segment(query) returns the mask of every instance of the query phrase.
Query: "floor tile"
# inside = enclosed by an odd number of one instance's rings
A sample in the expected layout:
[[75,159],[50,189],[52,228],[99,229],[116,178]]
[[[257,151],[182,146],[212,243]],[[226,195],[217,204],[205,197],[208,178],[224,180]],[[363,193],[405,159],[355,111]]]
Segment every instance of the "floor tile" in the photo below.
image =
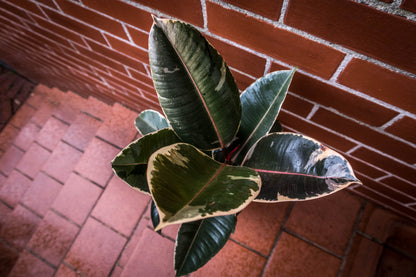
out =
[[73,122],[62,139],[78,149],[85,150],[92,139],[95,135],[96,132],[101,124],[101,122],[96,119],[89,116],[84,113],[79,113],[74,123]]
[[20,130],[12,125],[11,123],[8,123],[0,133],[0,149],[4,150],[4,151],[9,148],[9,147],[12,143],[19,133]]
[[205,265],[196,272],[191,274],[192,277],[225,276],[260,276],[266,262],[266,259],[245,248],[230,240],[226,244],[224,248]]
[[21,200],[21,203],[30,208],[37,213],[43,217],[49,209],[58,194],[63,186],[59,183],[53,179],[41,172],[39,172],[28,189],[26,191]]
[[106,184],[113,172],[111,166],[111,162],[114,158],[119,152],[119,150],[111,145],[99,139],[94,138],[90,144],[82,157],[80,161],[75,168],[75,171],[79,172],[80,174],[97,183],[104,188]]
[[92,216],[107,224],[123,234],[129,236],[140,217],[150,201],[150,197],[132,188],[116,176],[114,176],[111,180],[98,202],[93,211]]
[[55,269],[51,267],[27,251],[23,251],[9,275],[9,277],[31,276],[36,277],[46,277],[53,276]]
[[19,205],[8,216],[5,221],[5,222],[0,231],[0,237],[6,241],[11,245],[17,249],[22,250],[31,237],[35,230],[41,220],[40,218],[27,209]]
[[19,257],[19,253],[17,251],[0,241],[0,276],[8,276],[8,275],[17,261]]
[[99,100],[95,98],[90,96],[87,103],[87,108],[83,111],[85,111],[94,116],[102,120],[103,122],[109,120],[111,117],[111,106],[110,106]]
[[89,214],[94,205],[98,198],[101,193],[102,189],[81,177],[75,174],[71,174],[64,186],[61,190],[57,197],[52,205],[52,208],[72,220],[77,224],[82,225],[86,218]]
[[67,92],[69,93],[62,93],[62,99],[60,104],[54,112],[54,115],[58,118],[68,123],[73,123],[76,119],[78,113],[86,107],[86,99],[82,98],[82,97],[71,92]]
[[[125,277],[132,276],[146,276],[150,277],[165,276],[175,276],[173,261],[174,251],[174,242],[162,237],[155,232],[147,228],[143,230],[142,236],[135,249],[129,261],[126,265],[121,276]],[[147,249],[146,254],[143,256],[143,249]]]
[[388,238],[385,243],[389,246],[399,251],[404,254],[408,255],[410,257],[414,257],[416,261],[416,226],[413,224],[407,224],[400,222],[395,222],[391,227]]
[[375,276],[395,276],[399,277],[406,276],[414,276],[416,271],[416,261],[410,257],[403,254],[393,249],[388,248],[384,248],[383,253],[380,259],[378,267]]
[[24,155],[17,165],[16,168],[23,172],[32,178],[34,178],[48,159],[51,153],[36,143],[32,143],[32,144],[28,150]]
[[80,275],[64,264],[61,264],[57,271],[55,275],[55,277],[79,277]]
[[356,234],[354,238],[352,246],[350,250],[346,259],[346,263],[342,271],[342,275],[340,275],[344,277],[351,276],[374,276],[377,269],[378,263],[383,250],[383,246],[372,241],[358,234]]
[[287,222],[285,227],[305,238],[310,240],[340,256],[343,256],[349,240],[352,234],[354,225],[361,207],[361,201],[348,192],[341,191],[326,197],[308,201],[296,202]]
[[55,104],[48,100],[46,100],[46,102],[45,100],[37,111],[36,111],[31,119],[32,121],[40,126],[43,126],[51,116],[56,108],[57,107],[56,104]]
[[7,217],[13,210],[2,202],[0,200],[0,228],[2,227],[5,222],[5,221]]
[[258,203],[252,202],[249,206],[244,209],[238,216],[237,224],[235,232],[231,237],[236,240],[261,253],[266,256],[268,256],[280,229],[290,204],[288,203],[275,203],[271,204],[263,203]]
[[21,129],[21,130],[19,134],[15,139],[14,144],[15,145],[21,149],[22,149],[26,151],[30,147],[32,142],[34,141],[38,134],[40,130],[40,127],[33,123],[29,122]]
[[122,253],[118,262],[119,265],[123,267],[126,265],[135,249],[137,245],[141,238],[143,231],[147,228],[149,220],[145,218],[142,218],[138,224],[132,235],[124,248]]
[[58,266],[78,233],[79,228],[51,211],[49,211],[39,225],[37,229],[28,243],[27,247],[53,265]]
[[37,142],[44,147],[52,151],[56,146],[66,132],[69,126],[61,121],[53,117],[50,117],[40,131],[36,139]]
[[65,259],[65,261],[88,276],[108,276],[120,253],[126,242],[126,239],[90,217],[73,244]]
[[97,135],[105,140],[110,142],[122,148],[129,144],[134,138],[137,133],[137,131],[134,125],[134,122],[138,114],[116,103],[112,108],[112,116],[102,124],[100,128],[97,133]]
[[26,101],[26,103],[33,107],[37,109],[39,109],[42,104],[45,100],[46,95],[37,91],[35,86],[34,92],[33,90],[29,97]]
[[19,128],[23,128],[23,126],[27,124],[37,111],[32,107],[26,104],[23,104],[16,113],[10,121],[10,123],[14,126]]
[[17,171],[12,171],[12,172],[7,179],[0,188],[0,199],[6,203],[10,206],[15,207],[23,196],[28,188],[29,188],[31,184],[31,180]]
[[290,277],[295,276],[306,276],[310,277],[317,276],[337,276],[338,271],[341,264],[341,260],[323,251],[316,247],[288,234],[283,232],[274,250],[264,274],[265,277],[274,276]]
[[48,173],[51,176],[64,183],[68,178],[74,168],[82,156],[82,152],[65,143],[61,141],[57,145],[53,151],[50,157],[43,167],[42,169]]
[[2,156],[0,159],[0,171],[6,175],[8,175],[12,172],[15,167],[19,162],[23,156],[24,152],[18,148],[12,145],[6,151]]

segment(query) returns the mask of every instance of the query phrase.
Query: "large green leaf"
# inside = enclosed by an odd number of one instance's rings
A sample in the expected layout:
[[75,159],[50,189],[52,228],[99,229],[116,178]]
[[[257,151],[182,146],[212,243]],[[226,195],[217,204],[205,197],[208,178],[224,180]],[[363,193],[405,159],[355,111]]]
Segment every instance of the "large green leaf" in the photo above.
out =
[[135,125],[138,131],[143,135],[145,135],[156,131],[162,129],[169,127],[169,125],[165,117],[158,112],[153,110],[146,110],[142,112],[141,112],[135,121]]
[[193,146],[185,143],[178,143],[160,149],[150,157],[147,172],[147,178],[152,196],[156,204],[160,218],[160,222],[156,229],[160,229],[170,224],[189,222],[209,217],[233,214],[241,210],[255,198],[260,190],[261,181],[259,175],[251,168],[231,166],[217,162]]
[[215,254],[219,252],[226,243],[229,237],[233,231],[236,225],[237,219],[236,215],[231,215],[214,217],[182,224],[178,232],[175,249],[175,268],[177,276],[185,275],[194,271],[195,271],[207,263]]
[[179,21],[154,18],[154,23],[149,35],[149,58],[154,85],[157,92],[161,106],[171,126],[182,140],[205,150],[223,148],[235,138],[241,119],[241,106],[238,89],[227,65],[219,54],[196,29],[189,25]]
[[347,160],[336,152],[326,147],[320,143],[308,137],[292,133],[272,133],[259,140],[249,151],[243,163],[244,166],[249,166],[255,170],[260,174],[262,181],[262,186],[261,191],[256,200],[260,202],[273,202],[303,200],[311,199],[321,197],[339,190],[346,187],[352,183],[359,183],[359,180],[355,177],[351,167]]
[[[153,227],[156,228],[160,221],[159,216],[156,205],[155,204],[153,200],[151,201],[150,216],[152,223]],[[159,229],[158,233],[161,234],[161,232]]]
[[181,141],[176,135],[172,129],[166,128],[153,133],[148,134],[133,142],[125,148],[115,157],[111,163],[114,171],[117,175],[131,186],[143,192],[148,194],[150,193],[146,179],[146,170],[149,157],[157,150],[168,145],[180,142]]
[[240,128],[237,136],[241,144],[238,150],[233,156],[232,160],[234,164],[240,164],[248,151],[258,140],[269,132],[276,120],[276,119],[286,95],[295,70],[279,71],[273,72],[257,80],[244,91],[241,96],[242,110],[242,119]]

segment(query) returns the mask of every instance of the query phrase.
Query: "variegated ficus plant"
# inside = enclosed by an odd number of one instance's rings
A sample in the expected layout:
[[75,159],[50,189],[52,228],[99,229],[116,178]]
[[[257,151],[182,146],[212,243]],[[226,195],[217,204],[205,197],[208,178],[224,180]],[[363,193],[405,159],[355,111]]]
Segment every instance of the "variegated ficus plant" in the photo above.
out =
[[276,120],[295,70],[279,71],[268,74],[254,82],[240,95],[230,70],[221,56],[195,28],[181,21],[155,18],[149,36],[149,59],[153,81],[164,115],[152,110],[143,111],[136,120],[135,124],[142,136],[122,150],[112,161],[112,167],[117,175],[135,189],[152,196],[150,216],[156,231],[170,224],[181,224],[176,238],[174,265],[177,275],[185,275],[202,267],[223,247],[236,226],[237,214],[252,201],[270,203],[313,199],[333,193],[353,183],[358,183],[350,165],[341,155],[313,139],[296,133],[282,132]]

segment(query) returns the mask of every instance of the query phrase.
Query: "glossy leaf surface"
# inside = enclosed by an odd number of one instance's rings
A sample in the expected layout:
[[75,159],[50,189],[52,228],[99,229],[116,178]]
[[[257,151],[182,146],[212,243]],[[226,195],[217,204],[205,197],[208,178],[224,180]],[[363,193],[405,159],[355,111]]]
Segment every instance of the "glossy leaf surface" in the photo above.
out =
[[240,142],[240,147],[231,160],[236,164],[240,164],[248,151],[260,138],[269,133],[276,119],[286,95],[295,70],[279,71],[273,72],[257,80],[244,91],[241,96],[242,110],[242,119],[240,128],[237,136]]
[[178,232],[176,245],[175,248],[175,268],[177,276],[185,275],[197,270],[209,261],[215,254],[219,252],[226,243],[229,237],[235,228],[237,220],[236,215],[228,215],[224,216],[214,217],[182,224]]
[[141,112],[137,118],[136,117],[135,124],[136,128],[143,136],[145,135],[156,131],[162,129],[169,127],[169,125],[165,117],[158,112],[153,110],[146,110],[142,112]]
[[[153,200],[151,202],[150,215],[153,227],[156,228],[160,221],[159,216],[156,205],[155,204]],[[161,234],[161,232],[159,229],[158,233]]]
[[154,85],[158,94],[160,104],[171,126],[183,141],[196,146],[201,149],[208,150],[222,148],[234,138],[239,126],[241,118],[241,107],[238,88],[225,62],[217,52],[196,29],[189,25],[179,21],[160,19],[155,18],[149,37],[149,58]]
[[347,160],[339,154],[316,141],[310,138],[298,134],[288,133],[273,133],[264,137],[255,145],[251,148],[244,161],[243,164],[252,168],[260,174],[262,181],[262,186],[261,191],[256,200],[262,202],[266,202],[270,201],[277,202],[283,201],[306,200],[321,197],[337,191],[348,186],[352,183],[360,183],[354,175],[351,167]]
[[149,157],[157,150],[168,145],[180,142],[180,140],[173,131],[172,129],[166,128],[153,133],[148,134],[133,142],[121,151],[112,161],[112,167],[117,176],[121,178],[131,186],[143,192],[148,194],[150,193],[146,178],[146,171]]
[[154,153],[149,160],[147,175],[150,190],[159,212],[160,222],[156,230],[171,224],[189,222],[209,217],[233,214],[241,210],[255,198],[260,190],[261,180],[255,171],[246,167],[236,167],[217,162],[191,145],[183,143],[179,143],[162,148]]

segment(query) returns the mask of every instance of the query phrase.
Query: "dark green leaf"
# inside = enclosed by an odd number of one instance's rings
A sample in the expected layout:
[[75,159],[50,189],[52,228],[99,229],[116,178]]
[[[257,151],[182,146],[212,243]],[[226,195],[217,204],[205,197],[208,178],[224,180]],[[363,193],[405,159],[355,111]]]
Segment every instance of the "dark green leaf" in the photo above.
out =
[[208,150],[222,148],[234,139],[241,120],[241,107],[238,89],[226,63],[218,53],[194,27],[179,21],[160,19],[156,18],[149,35],[149,59],[155,88],[158,94],[160,104],[170,124],[177,134],[183,141],[196,146],[201,149]]
[[295,70],[279,71],[273,72],[257,80],[244,91],[241,96],[242,112],[242,119],[240,128],[237,136],[240,142],[240,146],[233,156],[232,161],[236,164],[240,164],[248,151],[260,138],[269,133],[269,132],[276,120],[276,119],[286,95]]
[[146,179],[146,170],[149,157],[157,150],[168,145],[179,142],[180,140],[173,131],[174,130],[166,128],[154,133],[149,134],[131,143],[116,156],[111,163],[113,169],[117,176],[121,178],[131,186],[143,192],[148,194],[150,193]]
[[[150,212],[152,224],[154,228],[156,228],[160,221],[159,216],[156,205],[155,204],[153,200],[151,202],[151,207]],[[160,234],[161,234],[161,232],[160,230],[156,231]]]
[[201,220],[182,224],[179,230],[175,250],[175,268],[177,276],[185,275],[194,271],[195,271],[204,265],[216,254],[220,251],[227,241],[234,229],[237,221],[235,214],[224,216],[208,218]]
[[217,162],[191,145],[183,143],[178,143],[160,149],[150,157],[147,172],[147,178],[152,196],[156,204],[161,221],[156,229],[160,229],[170,224],[189,222],[205,218],[237,213],[250,203],[258,194],[261,183],[260,178],[254,170],[246,167],[236,167]]
[[135,125],[138,131],[143,135],[145,135],[156,131],[162,129],[169,127],[169,125],[165,117],[158,112],[153,110],[146,110],[142,112],[141,112],[135,121]]
[[288,133],[274,133],[266,136],[251,148],[244,161],[243,164],[252,168],[260,174],[262,181],[262,186],[261,191],[256,200],[259,201],[272,201],[274,202],[283,201],[306,200],[321,197],[339,190],[346,187],[352,183],[360,183],[354,175],[351,167],[347,160],[336,152],[326,147],[320,143],[310,138],[298,134]]

